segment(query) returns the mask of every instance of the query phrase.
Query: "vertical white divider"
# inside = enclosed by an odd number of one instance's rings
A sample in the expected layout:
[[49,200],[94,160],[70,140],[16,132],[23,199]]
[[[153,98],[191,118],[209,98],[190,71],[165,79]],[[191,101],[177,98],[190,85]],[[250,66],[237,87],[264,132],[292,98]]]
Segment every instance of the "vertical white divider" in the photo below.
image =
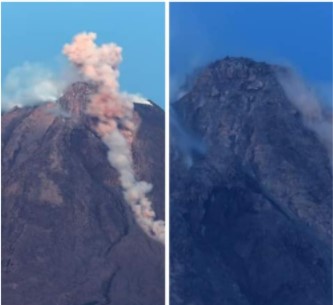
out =
[[169,154],[170,148],[170,115],[169,106],[170,100],[169,96],[170,94],[169,81],[170,77],[169,70],[169,29],[169,1],[165,0],[165,305],[170,305],[170,186],[169,182],[170,164]]

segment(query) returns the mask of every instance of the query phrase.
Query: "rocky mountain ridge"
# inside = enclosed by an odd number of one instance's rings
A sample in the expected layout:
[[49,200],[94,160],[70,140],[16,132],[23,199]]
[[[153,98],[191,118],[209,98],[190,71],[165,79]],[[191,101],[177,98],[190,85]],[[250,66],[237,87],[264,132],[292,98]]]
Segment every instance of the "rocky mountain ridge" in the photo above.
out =
[[[92,118],[85,114],[85,107],[94,88],[86,83],[74,83],[56,103],[47,103],[34,107],[14,109],[2,116],[2,296],[2,304],[13,305],[53,305],[152,304],[164,304],[164,247],[147,236],[135,222],[132,213],[124,199],[116,171],[109,164],[106,157],[107,149],[94,131]],[[155,183],[151,195],[158,218],[164,219],[164,113],[157,105],[136,105],[135,110],[141,122],[133,147],[133,159],[138,177]]]
[[327,151],[314,132],[305,126],[300,111],[287,97],[275,73],[288,74],[288,69],[243,58],[226,58],[215,62],[202,69],[186,94],[173,104],[173,108],[185,128],[200,138],[207,151],[203,154],[192,154],[192,164],[188,167],[180,156],[176,140],[171,150],[171,225],[171,248],[172,304],[219,304],[260,305],[331,304],[331,292],[332,176],[331,162]]

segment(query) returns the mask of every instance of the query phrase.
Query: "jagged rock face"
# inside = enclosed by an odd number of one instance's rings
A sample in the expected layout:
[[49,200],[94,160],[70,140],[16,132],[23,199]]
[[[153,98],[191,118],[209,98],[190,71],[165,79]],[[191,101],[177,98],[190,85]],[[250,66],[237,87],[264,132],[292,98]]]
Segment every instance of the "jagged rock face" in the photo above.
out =
[[[80,83],[73,85],[58,102],[62,107],[60,112],[52,102],[32,108],[16,109],[2,116],[2,301],[4,305],[100,305],[104,304],[131,305],[135,304],[154,305],[164,303],[164,247],[147,236],[135,222],[132,213],[124,199],[118,178],[118,174],[106,160],[107,148],[95,132],[92,120],[83,113],[93,88],[86,84]],[[158,106],[136,105],[135,109],[142,122],[133,145],[133,156],[137,177],[154,184],[151,196],[158,218],[164,218],[164,113]]]
[[181,119],[185,129],[190,130],[202,139],[206,154],[193,154],[192,166],[186,167],[176,145],[171,150],[171,300],[171,304],[276,305],[330,305],[332,295],[331,266],[332,171],[328,154],[324,146],[312,131],[306,128],[299,112],[287,98],[276,77],[276,72],[287,73],[286,69],[242,58],[227,58],[213,63],[201,71],[186,95],[172,105],[174,110]]

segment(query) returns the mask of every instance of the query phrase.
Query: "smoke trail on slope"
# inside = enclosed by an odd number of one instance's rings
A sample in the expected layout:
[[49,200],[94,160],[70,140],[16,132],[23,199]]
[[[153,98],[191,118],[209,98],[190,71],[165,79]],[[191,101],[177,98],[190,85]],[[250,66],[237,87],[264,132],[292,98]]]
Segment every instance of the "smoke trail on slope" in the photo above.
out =
[[155,220],[155,213],[152,207],[152,202],[147,198],[146,194],[151,191],[152,185],[146,182],[136,180],[133,165],[131,145],[137,129],[137,125],[134,119],[134,114],[133,103],[129,95],[120,93],[118,80],[119,74],[118,67],[122,59],[121,53],[122,49],[115,44],[104,44],[99,47],[95,44],[96,33],[82,33],[75,36],[71,44],[66,44],[63,49],[63,53],[67,56],[72,63],[76,65],[84,77],[98,86],[98,90],[96,94],[92,96],[91,101],[87,108],[87,113],[98,118],[97,130],[103,141],[109,147],[108,160],[113,167],[118,171],[125,198],[132,209],[137,222],[148,235],[164,244],[164,221],[159,220]]
[[176,146],[179,150],[187,168],[190,168],[193,164],[193,160],[195,156],[203,156],[206,152],[207,149],[204,142],[196,135],[188,130],[182,125],[181,121],[173,107],[171,104],[170,109],[170,128],[171,132],[172,140]]
[[331,109],[327,109],[325,114],[324,104],[319,101],[319,99],[313,90],[306,85],[301,78],[294,73],[289,72],[288,74],[277,73],[277,77],[286,94],[289,99],[297,108],[300,112],[302,116],[304,124],[315,133],[318,138],[327,149],[330,158],[332,161],[332,114]]

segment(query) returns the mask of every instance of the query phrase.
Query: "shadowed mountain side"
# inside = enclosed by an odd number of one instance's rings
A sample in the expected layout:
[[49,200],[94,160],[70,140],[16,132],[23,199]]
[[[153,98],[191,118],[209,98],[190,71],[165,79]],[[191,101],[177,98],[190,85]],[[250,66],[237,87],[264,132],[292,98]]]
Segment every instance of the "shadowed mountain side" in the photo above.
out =
[[332,212],[332,173],[329,155],[314,131],[306,127],[300,111],[287,97],[276,76],[277,72],[288,74],[286,69],[242,58],[225,58],[204,68],[182,98],[174,103],[173,107],[185,127],[201,138],[207,149],[205,154],[192,156],[192,166],[187,166],[179,156],[179,149],[175,144],[171,150],[171,282],[171,304],[222,305],[314,305],[330,305],[332,294],[331,226]]

